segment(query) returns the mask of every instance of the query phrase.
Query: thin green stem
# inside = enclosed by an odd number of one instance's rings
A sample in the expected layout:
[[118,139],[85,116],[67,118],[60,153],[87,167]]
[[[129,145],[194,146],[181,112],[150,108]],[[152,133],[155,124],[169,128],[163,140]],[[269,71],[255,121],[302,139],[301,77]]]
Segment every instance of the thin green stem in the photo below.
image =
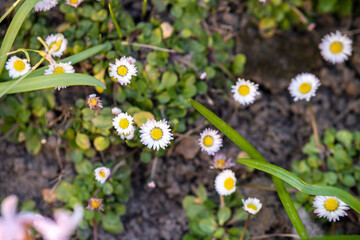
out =
[[317,127],[314,113],[313,108],[311,102],[308,102],[308,107],[310,112],[311,122],[312,127],[314,135],[316,146],[317,146],[319,155],[321,159],[324,159],[323,152],[323,148],[320,142],[319,134],[318,131]]
[[145,17],[146,13],[147,0],[144,0],[142,6],[142,13],[143,19]]
[[249,213],[246,221],[241,235],[240,240],[243,240],[246,232],[246,230],[248,226],[249,220],[250,222],[250,217],[251,217]]
[[110,4],[108,6],[111,17],[113,21],[115,27],[118,33],[119,37],[119,39],[122,39],[123,35],[115,16],[112,10],[112,8]]
[[4,14],[0,19],[0,24],[8,15],[9,14],[10,14],[13,9],[21,2],[21,0],[17,0]]

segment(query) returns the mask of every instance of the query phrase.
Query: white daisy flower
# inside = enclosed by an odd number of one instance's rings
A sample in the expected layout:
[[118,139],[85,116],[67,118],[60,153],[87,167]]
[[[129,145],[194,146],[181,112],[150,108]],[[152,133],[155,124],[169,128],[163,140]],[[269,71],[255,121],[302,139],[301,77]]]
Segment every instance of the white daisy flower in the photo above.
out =
[[172,139],[173,139],[170,127],[165,119],[163,120],[157,121],[153,119],[152,120],[148,119],[147,122],[141,125],[140,130],[141,135],[140,136],[140,141],[150,149],[159,150],[159,148],[165,149]]
[[103,108],[102,101],[100,98],[101,97],[96,97],[96,94],[90,94],[87,100],[87,103],[90,109],[96,110],[97,109]]
[[215,182],[215,188],[219,195],[229,195],[236,191],[236,181],[235,174],[230,170],[224,170],[216,177]]
[[96,181],[100,182],[101,184],[105,183],[105,182],[110,175],[110,173],[111,173],[109,168],[105,167],[99,167],[94,170],[95,176]]
[[322,41],[319,45],[320,50],[322,55],[325,60],[330,62],[334,64],[339,63],[346,61],[351,54],[352,50],[352,40],[347,37],[348,36],[343,35],[338,31],[335,32],[337,33],[332,33],[328,34],[323,37]]
[[68,39],[64,38],[63,34],[59,33],[57,34],[52,34],[48,36],[47,37],[45,41],[47,45],[48,45],[50,49],[54,48],[54,49],[51,54],[54,57],[61,57],[64,51],[66,50],[67,46],[67,40]]
[[9,72],[9,76],[12,78],[17,78],[23,75],[24,75],[30,71],[31,67],[27,60],[28,59],[22,59],[15,56],[12,56],[7,62],[5,67]]
[[237,85],[232,86],[232,90],[234,99],[238,102],[243,105],[247,105],[253,103],[255,99],[256,96],[261,94],[258,91],[258,84],[256,84],[248,80],[241,79],[239,78],[236,84]]
[[320,217],[324,217],[328,219],[330,222],[334,220],[334,222],[339,220],[339,217],[346,216],[348,214],[344,211],[350,209],[346,204],[336,197],[324,196],[316,196],[313,201],[313,205],[316,209],[314,212]]
[[242,199],[243,205],[244,210],[248,212],[249,213],[254,215],[258,213],[262,207],[262,205],[259,199],[255,198],[249,198],[244,201],[244,199]]
[[126,135],[130,133],[132,129],[133,119],[134,118],[126,113],[120,113],[113,119],[113,123],[112,123],[114,127],[117,131],[120,136],[120,134],[124,134]]
[[71,5],[69,6],[75,7],[75,8],[79,6],[79,4],[83,2],[83,0],[66,0],[66,4]]
[[130,56],[128,57],[126,57],[126,58],[129,63],[134,65],[136,63],[136,59]]
[[203,72],[202,74],[201,72],[200,79],[203,80],[207,77],[207,73],[206,72]]
[[136,127],[133,125],[132,126],[130,133],[126,134],[119,134],[122,140],[130,140],[134,138],[135,134]]
[[40,0],[35,4],[34,8],[36,12],[41,11],[47,11],[56,6],[58,2],[58,0]]
[[137,70],[134,64],[130,63],[127,57],[123,57],[119,60],[120,59],[116,59],[115,65],[110,63],[109,73],[110,77],[114,78],[115,79],[122,85],[126,85],[130,83],[132,76],[136,76],[137,72]]
[[[56,74],[63,73],[74,73],[75,71],[72,65],[71,66],[71,62],[67,62],[69,63],[60,63],[50,64],[48,69],[45,70],[44,75]],[[55,87],[55,89],[61,91],[59,90],[64,89],[68,86],[58,86],[60,87]]]
[[299,74],[294,78],[292,79],[288,89],[289,89],[291,95],[294,99],[294,101],[302,100],[304,99],[307,101],[309,101],[311,97],[315,96],[317,88],[320,86],[320,82],[318,78],[313,74],[309,73],[301,73],[303,74]]
[[201,147],[202,151],[206,151],[209,155],[214,155],[222,146],[222,139],[220,135],[217,130],[213,130],[208,128],[209,129],[205,129],[200,135],[199,143]]
[[113,115],[117,115],[121,113],[122,112],[120,108],[116,107],[113,107],[111,110]]

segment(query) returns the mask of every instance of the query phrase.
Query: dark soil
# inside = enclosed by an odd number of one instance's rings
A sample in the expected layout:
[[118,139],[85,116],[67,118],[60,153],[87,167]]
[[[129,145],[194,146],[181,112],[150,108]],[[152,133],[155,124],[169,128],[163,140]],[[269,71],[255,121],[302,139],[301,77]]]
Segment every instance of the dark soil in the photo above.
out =
[[[209,91],[207,97],[197,97],[196,99],[207,106],[238,131],[264,155],[270,162],[290,170],[291,161],[303,158],[301,147],[308,141],[312,133],[309,115],[306,102],[293,102],[287,90],[290,79],[300,72],[311,72],[319,77],[322,85],[312,100],[320,133],[331,126],[337,129],[360,130],[360,51],[360,35],[353,37],[355,53],[347,63],[334,66],[322,61],[317,45],[325,33],[343,28],[346,23],[338,22],[330,16],[326,16],[319,20],[316,32],[296,31],[278,34],[270,39],[261,39],[256,30],[250,27],[246,27],[248,20],[245,15],[219,10],[216,16],[209,17],[208,24],[215,29],[225,25],[230,32],[235,33],[236,45],[233,53],[243,53],[248,57],[243,77],[260,83],[261,97],[248,107],[241,107],[235,103],[228,89]],[[217,173],[209,169],[211,158],[198,150],[197,141],[200,132],[196,132],[191,139],[184,139],[174,146],[172,154],[168,157],[159,159],[155,178],[158,187],[150,191],[145,185],[151,170],[151,164],[135,164],[132,174],[133,193],[127,205],[127,214],[121,218],[125,228],[124,232],[116,236],[107,234],[100,229],[100,239],[121,239],[125,240],[136,239],[180,239],[187,231],[187,220],[181,204],[183,198],[194,190],[200,183],[204,184],[210,193],[215,197],[213,181]],[[54,206],[44,202],[41,193],[42,189],[51,188],[59,173],[59,167],[49,140],[37,157],[27,154],[23,144],[14,145],[5,141],[0,142],[0,188],[1,196],[16,194],[23,200],[35,200],[37,209],[50,215]],[[294,233],[292,226],[275,192],[241,188],[239,191],[246,196],[259,197],[263,205],[263,209],[249,226],[252,236],[276,233]],[[258,172],[248,173],[243,166],[238,165],[234,168],[241,184],[255,184],[273,187],[271,180],[266,174]],[[350,211],[352,221],[346,221],[336,226],[344,233],[352,234],[359,233],[360,216]],[[235,159],[240,150],[225,137],[222,152]],[[322,233],[319,226],[313,223],[304,215],[304,223],[309,226],[314,235]],[[73,165],[61,154],[65,161],[65,175],[73,175]],[[60,93],[58,103],[72,103],[68,94]],[[360,17],[351,19],[351,28],[360,28]],[[206,127],[204,119],[200,118],[192,128],[201,127],[201,131]],[[78,87],[80,97],[86,96],[85,91]],[[228,1],[222,1],[221,6],[226,8]],[[212,80],[208,80],[209,88],[213,85]]]

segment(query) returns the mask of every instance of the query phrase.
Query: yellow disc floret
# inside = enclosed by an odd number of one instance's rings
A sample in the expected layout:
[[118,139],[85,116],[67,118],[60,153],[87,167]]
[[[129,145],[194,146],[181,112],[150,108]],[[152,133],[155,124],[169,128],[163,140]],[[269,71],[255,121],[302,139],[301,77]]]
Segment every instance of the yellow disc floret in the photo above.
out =
[[248,203],[246,207],[250,209],[254,209],[252,210],[256,211],[258,210],[258,207],[255,205],[250,203],[249,205]]
[[98,101],[97,100],[96,98],[92,98],[92,100],[91,98],[88,104],[91,106],[96,106]]
[[207,147],[208,147],[212,146],[213,142],[213,138],[210,136],[205,136],[203,140],[203,144]]
[[152,138],[155,140],[158,140],[162,138],[163,134],[162,130],[159,128],[154,128],[150,131],[152,132],[150,133]]
[[129,121],[128,120],[124,118],[125,119],[121,119],[119,122],[119,126],[123,129],[124,129],[128,128],[129,124]]
[[325,209],[328,211],[333,211],[337,210],[339,206],[339,202],[335,199],[334,198],[330,198],[326,200],[324,204]]
[[78,0],[70,0],[70,3],[73,4],[77,4],[78,2]]
[[125,76],[127,74],[128,70],[125,66],[121,65],[123,66],[119,66],[117,70],[117,73],[121,76]]
[[308,93],[311,89],[311,84],[307,83],[302,83],[299,88],[299,91],[303,94],[304,94]]
[[243,96],[245,96],[249,94],[250,90],[248,86],[246,85],[241,85],[238,90],[239,94]]
[[104,171],[102,169],[100,172],[99,170],[99,175],[100,173],[101,177],[105,178],[105,176],[106,176]]
[[226,164],[225,160],[220,159],[218,160],[217,160],[216,164],[217,168],[224,168]]
[[60,48],[62,43],[62,40],[59,40],[59,41],[51,43],[50,48],[51,49],[53,49],[53,52],[57,52]]
[[224,188],[228,190],[234,189],[233,188],[235,183],[233,179],[231,178],[227,178],[224,182]]
[[25,64],[24,62],[20,60],[16,60],[14,63],[14,66],[15,70],[20,72],[24,70],[25,68]]
[[101,201],[98,199],[92,199],[90,203],[91,208],[96,209],[100,207],[100,205]]
[[341,52],[342,52],[343,48],[343,45],[339,42],[333,42],[330,46],[330,50],[332,53],[337,54]]
[[54,74],[58,74],[63,73],[65,72],[63,68],[61,67],[56,67],[54,71]]

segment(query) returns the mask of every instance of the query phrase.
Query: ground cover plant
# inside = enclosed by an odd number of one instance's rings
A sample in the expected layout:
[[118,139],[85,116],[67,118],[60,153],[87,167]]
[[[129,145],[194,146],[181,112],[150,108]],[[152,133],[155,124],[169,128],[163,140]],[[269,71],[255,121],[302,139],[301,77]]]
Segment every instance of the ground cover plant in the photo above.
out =
[[[1,21],[0,82],[0,145],[5,159],[1,164],[2,214],[0,220],[0,239],[118,239],[256,239],[285,237],[303,239],[359,239],[359,233],[359,107],[359,42],[357,38],[360,7],[356,1],[243,1],[146,1],[18,0],[3,7]],[[301,37],[306,46],[305,50],[293,43],[292,34]],[[251,51],[253,45],[261,51],[255,58]],[[16,210],[18,198],[23,204],[19,215]],[[326,105],[330,115],[323,114],[321,107]],[[346,28],[336,22],[348,19]],[[277,42],[284,34],[290,41]],[[310,65],[302,53],[314,60]],[[263,218],[278,215],[277,220]],[[249,183],[262,178],[263,183]],[[315,227],[322,229],[314,234]],[[263,59],[271,59],[265,65]]]

